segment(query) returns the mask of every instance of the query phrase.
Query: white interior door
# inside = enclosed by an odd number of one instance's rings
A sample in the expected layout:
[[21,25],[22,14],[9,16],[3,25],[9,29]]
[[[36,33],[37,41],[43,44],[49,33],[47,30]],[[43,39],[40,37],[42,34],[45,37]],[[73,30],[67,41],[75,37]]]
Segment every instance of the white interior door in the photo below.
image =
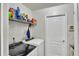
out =
[[45,48],[45,55],[50,56],[60,56],[67,55],[67,23],[65,15],[57,15],[59,16],[55,16],[47,17],[46,20],[46,35]]

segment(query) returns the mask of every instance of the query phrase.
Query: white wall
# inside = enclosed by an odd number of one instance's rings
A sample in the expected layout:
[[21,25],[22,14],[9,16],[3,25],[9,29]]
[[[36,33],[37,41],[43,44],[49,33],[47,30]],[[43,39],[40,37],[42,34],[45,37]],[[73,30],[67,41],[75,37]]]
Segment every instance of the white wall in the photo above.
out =
[[8,53],[8,42],[9,34],[8,36],[9,32],[8,29],[9,31],[8,22],[8,17],[7,16],[8,12],[6,11],[8,11],[7,6],[8,8],[7,4],[4,4],[3,7],[3,55],[7,55]]
[[74,34],[74,39],[75,45],[75,49],[74,53],[75,51],[75,56],[79,56],[79,3],[75,4],[74,5],[74,13],[75,11],[74,18],[74,30],[75,28]]
[[[69,31],[69,27],[70,25],[74,25],[73,14],[73,4],[65,4],[63,5],[57,6],[43,9],[38,10],[34,11],[33,10],[33,15],[37,20],[38,23],[36,27],[35,27],[33,32],[35,33],[33,33],[36,38],[40,38],[45,40],[45,17],[48,16],[56,15],[65,14],[67,15],[67,19],[68,25],[67,24],[68,27],[67,27]],[[74,32],[69,32],[68,30],[68,41],[69,43],[67,44],[72,44],[73,45],[74,36]],[[69,52],[68,54],[70,55]]]
[[77,29],[78,33],[78,39],[76,47],[77,46],[78,46],[78,50],[77,48],[78,52],[78,57],[79,55],[79,2],[77,5],[78,10],[77,8],[77,21],[78,31]]
[[[9,22],[8,17],[8,9],[11,7],[16,8],[18,6],[21,10],[21,12],[26,12],[29,16],[30,14],[29,18],[31,19],[30,15],[31,17],[32,15],[31,10],[23,5],[21,4],[15,3],[17,4],[13,3],[15,4],[4,4],[3,7],[4,10],[2,11],[4,12],[3,15],[3,25],[4,23],[3,28],[4,29],[3,32],[4,30],[3,35],[3,46],[4,44],[3,49],[3,55],[8,55],[9,53],[8,49],[9,51],[8,46],[9,44],[13,43],[13,39],[11,38],[15,37],[15,41],[17,42],[18,41],[24,40],[23,39],[25,35],[26,30],[27,32],[27,24],[20,23],[16,22]],[[32,33],[32,30],[31,31]]]
[[1,54],[1,2],[0,4],[0,56]]

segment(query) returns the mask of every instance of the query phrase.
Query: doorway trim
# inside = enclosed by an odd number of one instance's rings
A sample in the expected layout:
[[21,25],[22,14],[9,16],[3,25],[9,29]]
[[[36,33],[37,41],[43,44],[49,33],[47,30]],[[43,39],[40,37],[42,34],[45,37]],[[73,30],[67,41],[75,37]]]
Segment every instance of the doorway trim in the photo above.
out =
[[78,34],[79,36],[78,31],[78,4],[76,3],[74,3],[74,55],[77,56],[79,55],[79,54],[78,51],[79,53],[78,47],[79,49],[78,45],[79,47],[78,42],[79,41]]
[[[67,24],[67,14],[48,15],[48,16],[45,16],[45,29],[46,29],[46,19],[50,17],[58,17],[58,16],[65,16],[66,19],[66,24]],[[68,34],[68,25],[66,25],[66,32],[65,32],[66,33],[66,40],[67,40],[67,55],[69,55],[69,41],[68,40],[67,34]],[[46,31],[45,31],[45,39],[46,39]],[[45,45],[46,45],[46,41],[45,41]],[[45,52],[45,55],[46,55],[46,52]],[[45,47],[46,48],[46,46]],[[45,51],[46,51],[46,50]]]

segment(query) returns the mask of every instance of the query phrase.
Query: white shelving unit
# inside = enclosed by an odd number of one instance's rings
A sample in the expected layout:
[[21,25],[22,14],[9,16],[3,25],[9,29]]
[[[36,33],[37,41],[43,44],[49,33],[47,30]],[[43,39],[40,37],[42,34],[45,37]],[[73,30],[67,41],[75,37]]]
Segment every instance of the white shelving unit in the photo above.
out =
[[19,23],[23,23],[28,24],[33,22],[28,22],[24,20],[16,19],[12,20],[8,20],[10,21],[19,22]]

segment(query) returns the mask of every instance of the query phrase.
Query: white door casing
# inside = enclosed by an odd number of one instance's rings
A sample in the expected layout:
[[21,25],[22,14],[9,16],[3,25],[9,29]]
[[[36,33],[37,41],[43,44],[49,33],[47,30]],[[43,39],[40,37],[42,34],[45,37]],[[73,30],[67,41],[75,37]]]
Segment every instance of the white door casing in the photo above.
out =
[[67,20],[66,15],[53,15],[55,16],[50,16],[46,17],[45,23],[46,27],[46,36],[45,47],[46,51],[45,49],[45,55],[52,56],[58,56],[67,55],[67,42],[68,44],[67,39]]

